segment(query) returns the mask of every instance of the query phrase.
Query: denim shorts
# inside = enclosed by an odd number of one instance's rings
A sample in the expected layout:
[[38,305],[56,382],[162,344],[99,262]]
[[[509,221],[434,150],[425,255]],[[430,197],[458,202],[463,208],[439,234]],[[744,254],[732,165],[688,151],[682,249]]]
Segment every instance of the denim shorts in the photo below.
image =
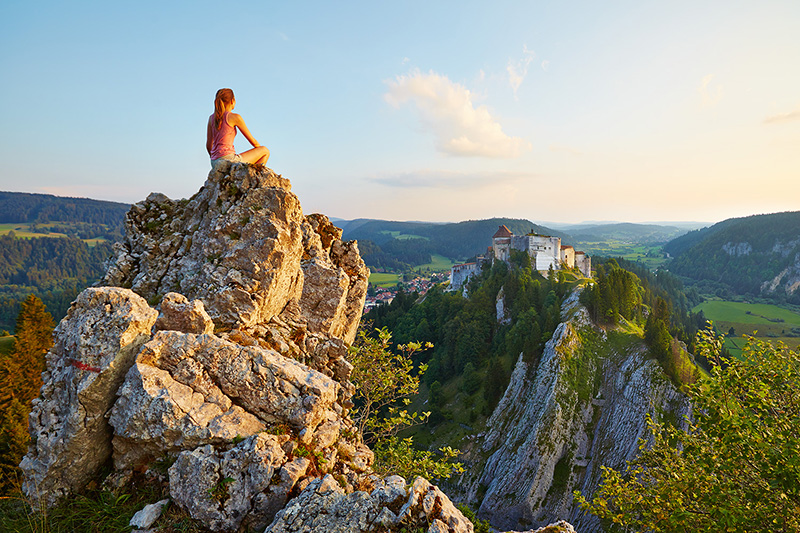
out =
[[223,161],[229,161],[235,163],[241,163],[243,160],[239,154],[232,154],[221,157],[217,159],[211,160],[211,164],[212,170],[216,169],[218,164]]

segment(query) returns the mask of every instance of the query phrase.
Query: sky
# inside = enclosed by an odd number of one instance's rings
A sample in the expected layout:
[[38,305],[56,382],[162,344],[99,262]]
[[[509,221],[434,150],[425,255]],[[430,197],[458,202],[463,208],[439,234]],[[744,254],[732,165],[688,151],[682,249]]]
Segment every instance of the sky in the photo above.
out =
[[[0,190],[75,196],[134,203],[156,190],[174,198],[191,197],[202,185],[210,169],[205,143],[206,125],[217,89],[230,86],[236,94],[237,108],[256,139],[272,151],[268,166],[289,179],[305,211],[346,219],[457,221],[499,216],[568,223],[587,221],[719,221],[727,218],[800,209],[800,1],[638,1],[236,2],[105,2],[4,0],[0,5],[0,118]],[[251,148],[242,135],[236,136],[237,152]]]

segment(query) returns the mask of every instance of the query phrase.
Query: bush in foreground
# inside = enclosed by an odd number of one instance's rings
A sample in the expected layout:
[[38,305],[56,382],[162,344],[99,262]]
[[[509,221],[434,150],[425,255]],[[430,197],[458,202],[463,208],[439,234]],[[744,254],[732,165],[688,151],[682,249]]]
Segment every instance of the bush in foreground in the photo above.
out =
[[625,473],[605,468],[603,482],[590,501],[576,491],[576,497],[584,509],[611,523],[638,531],[668,532],[687,531],[746,531],[766,528],[771,531],[800,532],[800,394],[800,352],[779,344],[775,346],[751,337],[738,360],[720,357],[722,341],[707,330],[699,334],[698,345],[703,356],[716,363],[709,377],[688,388],[695,406],[695,420],[689,422],[686,430],[650,422],[653,440],[651,448],[641,442],[641,455],[629,464]]

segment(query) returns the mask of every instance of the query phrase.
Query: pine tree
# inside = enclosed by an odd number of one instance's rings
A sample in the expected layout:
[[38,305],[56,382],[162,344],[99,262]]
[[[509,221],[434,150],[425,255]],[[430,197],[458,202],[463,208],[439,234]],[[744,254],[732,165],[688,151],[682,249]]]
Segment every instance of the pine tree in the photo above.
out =
[[15,488],[17,467],[25,451],[28,439],[27,422],[31,401],[38,395],[42,384],[41,375],[45,365],[45,355],[52,346],[53,320],[41,300],[31,294],[22,304],[17,319],[16,338],[12,352],[0,360],[0,421],[0,480],[0,493],[6,493]]

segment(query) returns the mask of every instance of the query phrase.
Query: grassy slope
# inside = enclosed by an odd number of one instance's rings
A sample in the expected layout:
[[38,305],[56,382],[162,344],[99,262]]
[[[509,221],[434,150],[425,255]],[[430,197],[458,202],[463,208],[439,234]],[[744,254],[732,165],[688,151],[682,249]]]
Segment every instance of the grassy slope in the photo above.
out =
[[[67,238],[65,234],[56,232],[48,233],[42,233],[29,231],[31,224],[21,222],[19,223],[0,223],[0,235],[5,235],[12,231],[13,231],[17,238],[27,239],[44,237],[61,238]],[[107,239],[99,238],[95,238],[91,239],[82,239],[90,246],[94,246],[99,242],[107,242]],[[53,224],[39,224],[38,226],[42,228],[53,226]]]
[[[773,341],[779,340],[793,348],[800,346],[800,337],[788,337],[787,334],[800,334],[800,314],[784,308],[768,304],[756,304],[718,300],[708,300],[694,308],[694,312],[703,311],[706,317],[714,322],[717,329],[727,335],[726,347],[734,355],[738,355],[745,342],[741,335],[751,335],[756,332],[755,336]],[[734,327],[734,335],[728,335],[730,327]]]
[[[9,232],[13,231],[18,238],[52,237],[66,237],[66,235],[62,233],[39,233],[30,231],[31,224],[22,222],[17,223],[4,223],[0,224],[0,235],[8,234]],[[46,225],[40,225],[40,227],[44,227]]]
[[420,268],[424,270],[427,269],[431,271],[436,272],[449,271],[452,266],[457,263],[441,255],[437,254],[432,254],[432,261],[429,263],[414,266],[415,270]]
[[369,283],[381,287],[391,287],[395,286],[398,282],[400,277],[398,274],[388,273],[374,272],[370,274]]

